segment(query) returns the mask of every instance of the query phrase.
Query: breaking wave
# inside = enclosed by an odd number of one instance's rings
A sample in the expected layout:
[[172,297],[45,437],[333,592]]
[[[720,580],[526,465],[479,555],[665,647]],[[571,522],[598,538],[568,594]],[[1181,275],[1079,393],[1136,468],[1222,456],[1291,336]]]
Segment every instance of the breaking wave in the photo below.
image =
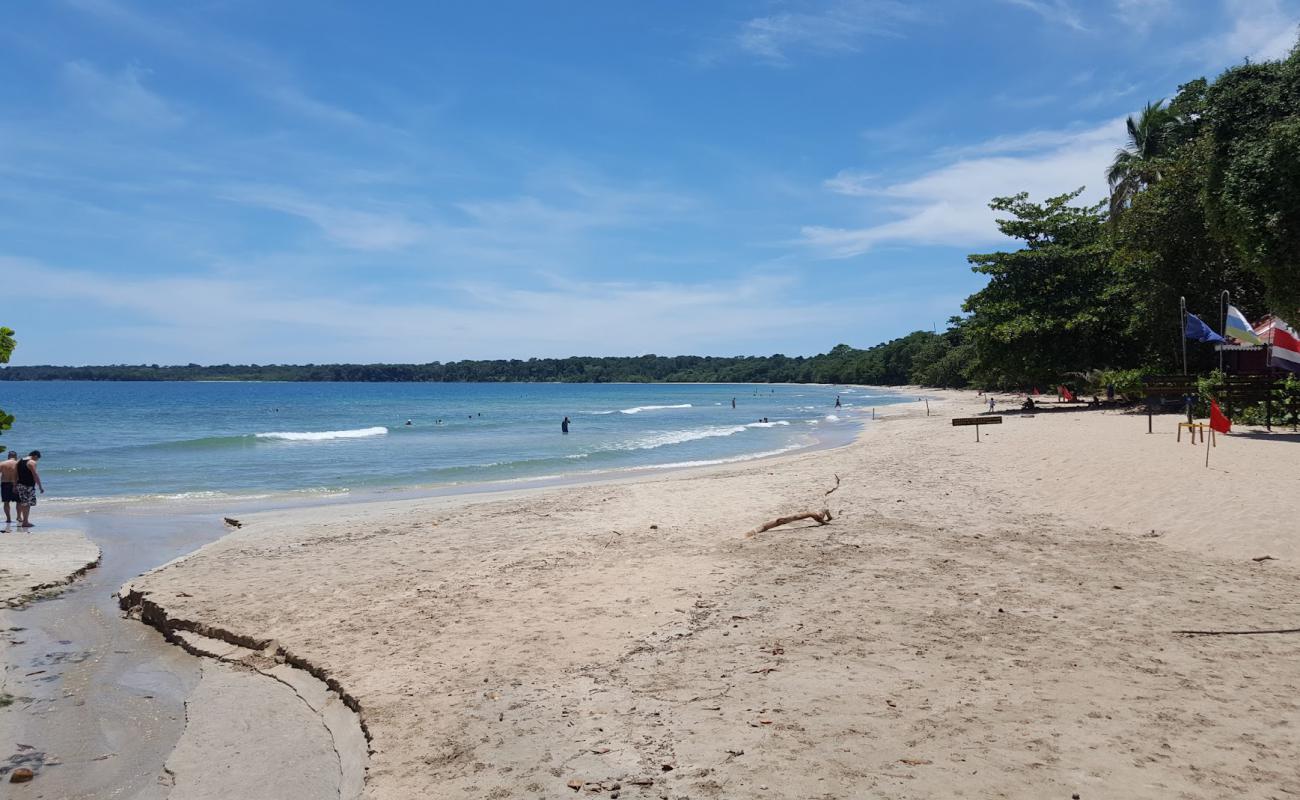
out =
[[621,414],[636,414],[645,411],[672,409],[689,408],[694,407],[689,403],[684,404],[668,405],[658,405],[642,406],[619,410]]
[[385,435],[388,431],[387,427],[378,426],[366,428],[349,430],[309,432],[274,432],[256,433],[254,438],[263,439],[294,441],[324,441],[338,439],[349,439]]

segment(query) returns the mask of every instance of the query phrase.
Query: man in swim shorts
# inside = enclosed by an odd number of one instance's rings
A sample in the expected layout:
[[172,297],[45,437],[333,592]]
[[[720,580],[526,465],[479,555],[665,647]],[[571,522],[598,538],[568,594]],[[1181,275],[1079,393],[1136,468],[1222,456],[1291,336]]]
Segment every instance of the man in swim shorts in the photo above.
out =
[[16,479],[15,491],[17,506],[17,513],[20,528],[28,528],[33,527],[29,520],[31,507],[37,503],[37,487],[43,493],[44,489],[36,467],[41,455],[38,450],[32,450],[28,457],[18,461],[16,467]]
[[6,525],[12,523],[10,504],[16,502],[15,484],[17,475],[17,452],[10,450],[5,461],[0,461],[0,500],[2,498]]

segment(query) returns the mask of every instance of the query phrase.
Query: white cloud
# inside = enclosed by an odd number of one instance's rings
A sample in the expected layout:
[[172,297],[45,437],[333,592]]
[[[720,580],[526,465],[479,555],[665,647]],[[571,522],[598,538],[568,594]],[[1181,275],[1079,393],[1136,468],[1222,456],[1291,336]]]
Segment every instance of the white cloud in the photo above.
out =
[[144,86],[142,81],[150,73],[133,65],[116,73],[103,72],[87,61],[68,62],[63,68],[63,77],[66,85],[81,101],[98,113],[117,122],[134,126],[171,127],[182,123],[182,116],[171,108],[165,100]]
[[427,229],[396,211],[381,212],[338,206],[306,198],[291,190],[260,186],[244,186],[225,189],[217,195],[223,199],[292,215],[311,222],[331,241],[343,247],[366,251],[386,251],[406,248],[425,238]]
[[66,0],[76,9],[171,54],[187,59],[203,68],[228,75],[234,73],[237,83],[255,92],[282,111],[310,120],[383,134],[392,134],[392,130],[340,106],[319,99],[300,86],[293,73],[275,54],[242,41],[226,38],[212,30],[192,30],[172,24],[162,17],[148,15],[115,0]]
[[1087,29],[1078,13],[1067,0],[1001,0],[1005,3],[1026,9],[1037,14],[1050,23],[1062,25],[1078,31],[1086,31]]
[[1144,35],[1154,26],[1159,24],[1169,18],[1175,11],[1173,0],[1114,0],[1115,15],[1123,25],[1137,33]]
[[[226,277],[109,276],[0,256],[0,271],[24,274],[32,300],[71,303],[82,310],[82,316],[109,315],[120,342],[99,337],[78,344],[75,358],[116,362],[134,357],[154,361],[229,363],[235,361],[423,361],[478,358],[657,353],[745,352],[747,343],[791,339],[845,320],[860,320],[861,298],[802,299],[794,277],[758,276],[702,283],[658,282],[581,282],[553,278],[531,289],[488,282],[411,287],[400,303],[369,301],[362,290],[332,291],[326,286],[287,285],[271,273],[252,280]],[[60,360],[28,348],[21,354],[24,364],[40,358]],[[920,306],[899,307],[900,317]]]
[[791,51],[807,51],[819,53],[855,52],[861,48],[864,40],[873,36],[898,36],[901,24],[917,20],[921,17],[913,6],[894,0],[835,0],[810,11],[780,13],[746,20],[734,36],[734,45],[744,52],[772,62],[784,62]]
[[1240,63],[1245,57],[1257,62],[1285,57],[1296,43],[1300,20],[1300,14],[1280,0],[1224,0],[1224,7],[1232,28],[1225,34],[1213,37],[1197,44],[1190,53],[1218,66]]
[[1037,200],[1086,185],[1083,201],[1096,201],[1105,196],[1104,172],[1124,136],[1123,121],[1118,119],[1093,128],[1069,131],[1038,131],[1000,137],[962,149],[950,163],[909,180],[896,182],[874,191],[869,214],[886,219],[861,228],[841,228],[813,225],[802,227],[803,242],[825,257],[842,258],[857,256],[883,245],[933,245],[970,246],[1000,241],[1002,237],[995,226],[995,213],[987,207],[991,198],[1026,191]]
[[873,173],[851,170],[841,170],[837,175],[823,182],[824,187],[835,193],[851,196],[864,196],[872,194],[872,182],[877,176]]

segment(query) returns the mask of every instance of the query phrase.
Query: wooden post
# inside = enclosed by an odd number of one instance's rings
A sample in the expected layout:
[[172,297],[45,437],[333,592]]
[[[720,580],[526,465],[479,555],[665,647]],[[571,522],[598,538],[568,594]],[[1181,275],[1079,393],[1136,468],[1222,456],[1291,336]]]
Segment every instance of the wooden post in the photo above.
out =
[[[1206,454],[1205,467],[1208,468],[1209,464],[1210,445],[1207,441]],[[1202,431],[1202,436],[1204,439],[1204,434]]]
[[927,418],[930,414],[930,411],[928,403],[928,399],[925,400],[926,412],[926,414]]
[[875,420],[876,418],[876,410],[873,406],[872,413],[872,419]]

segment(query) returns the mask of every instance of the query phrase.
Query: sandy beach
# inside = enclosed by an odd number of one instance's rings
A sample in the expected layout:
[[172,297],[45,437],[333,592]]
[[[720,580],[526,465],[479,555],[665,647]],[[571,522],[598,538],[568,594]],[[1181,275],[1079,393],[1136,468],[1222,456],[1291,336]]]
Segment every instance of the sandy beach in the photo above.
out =
[[[1176,416],[1157,417],[1153,436],[1144,416],[1092,410],[1016,416],[975,436],[948,419],[978,413],[985,400],[967,392],[945,392],[929,406],[894,407],[848,447],[710,469],[500,495],[389,501],[258,514],[225,538],[127,584],[122,596],[152,623],[240,645],[248,660],[298,665],[330,685],[356,713],[369,741],[364,798],[617,796],[629,798],[1276,797],[1299,794],[1298,634],[1192,635],[1178,632],[1292,630],[1300,624],[1300,556],[1292,499],[1300,495],[1300,451],[1294,434],[1224,436],[1211,451],[1174,440]],[[827,526],[801,522],[746,538],[746,532],[773,517],[825,507],[835,519]]]

